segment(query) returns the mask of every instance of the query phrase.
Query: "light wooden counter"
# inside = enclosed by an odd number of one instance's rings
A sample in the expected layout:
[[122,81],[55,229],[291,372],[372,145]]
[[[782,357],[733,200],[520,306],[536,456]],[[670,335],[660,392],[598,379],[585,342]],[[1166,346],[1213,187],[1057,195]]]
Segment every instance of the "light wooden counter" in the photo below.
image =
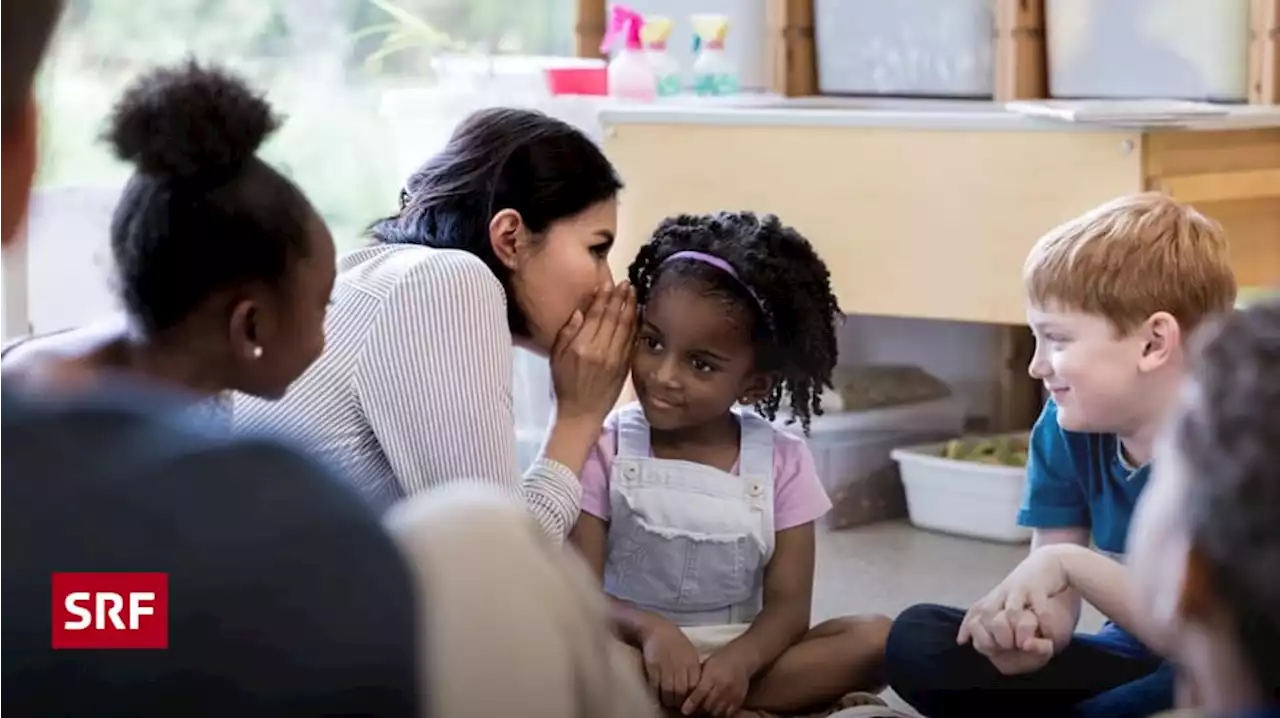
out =
[[1280,107],[1241,107],[1226,117],[1175,128],[1104,127],[1028,118],[988,102],[827,100],[819,99],[745,103],[612,106],[601,112],[605,148],[626,183],[621,205],[619,244],[613,254],[616,271],[623,271],[660,218],[674,213],[737,209],[773,212],[808,236],[830,266],[837,295],[845,312],[1015,324],[1025,321],[1020,272],[1029,247],[1048,228],[1118,195],[1156,188],[1189,202],[1227,226],[1237,278],[1242,285],[1280,282]]

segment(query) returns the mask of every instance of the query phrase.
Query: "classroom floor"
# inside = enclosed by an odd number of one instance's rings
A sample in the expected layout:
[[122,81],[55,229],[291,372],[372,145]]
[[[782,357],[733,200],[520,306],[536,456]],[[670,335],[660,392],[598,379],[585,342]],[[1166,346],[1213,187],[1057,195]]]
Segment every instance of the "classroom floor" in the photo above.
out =
[[[917,530],[904,522],[876,524],[851,530],[819,532],[813,618],[815,622],[835,616],[856,613],[880,613],[892,617],[911,604],[923,602],[968,606],[998,583],[1027,554],[1027,545],[1011,546],[965,539]],[[1081,630],[1095,630],[1102,619],[1087,605],[1081,623]],[[886,696],[896,708],[907,708],[891,694]]]

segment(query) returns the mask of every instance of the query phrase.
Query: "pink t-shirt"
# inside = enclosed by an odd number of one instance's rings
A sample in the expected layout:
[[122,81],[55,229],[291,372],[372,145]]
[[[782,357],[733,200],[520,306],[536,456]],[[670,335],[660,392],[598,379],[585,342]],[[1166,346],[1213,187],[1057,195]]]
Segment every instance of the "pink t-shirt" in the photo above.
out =
[[[824,515],[833,506],[818,477],[812,455],[803,438],[774,429],[774,513],[775,531],[780,531],[814,521]],[[600,438],[590,454],[580,476],[583,489],[582,510],[605,521],[610,519],[609,479],[613,460],[617,452],[617,416],[611,416],[604,426]]]

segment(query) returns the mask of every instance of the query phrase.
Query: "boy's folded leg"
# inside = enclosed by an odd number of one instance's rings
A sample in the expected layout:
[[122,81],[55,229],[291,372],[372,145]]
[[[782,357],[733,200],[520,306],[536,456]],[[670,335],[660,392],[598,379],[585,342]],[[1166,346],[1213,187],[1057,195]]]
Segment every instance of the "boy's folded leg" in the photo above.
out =
[[900,697],[922,713],[933,718],[968,715],[978,711],[1043,716],[1070,711],[1076,705],[1109,690],[1147,676],[1160,667],[1160,660],[1123,640],[1117,629],[1105,630],[1101,636],[1079,635],[1040,671],[1011,677],[1002,674],[970,645],[958,645],[955,639],[965,613],[959,608],[922,604],[907,608],[894,622],[886,647],[886,669],[890,685]]
[[1173,709],[1174,703],[1176,672],[1171,663],[1165,662],[1156,671],[1144,677],[1104,692],[1077,705],[1071,713],[1071,718],[1144,718]]

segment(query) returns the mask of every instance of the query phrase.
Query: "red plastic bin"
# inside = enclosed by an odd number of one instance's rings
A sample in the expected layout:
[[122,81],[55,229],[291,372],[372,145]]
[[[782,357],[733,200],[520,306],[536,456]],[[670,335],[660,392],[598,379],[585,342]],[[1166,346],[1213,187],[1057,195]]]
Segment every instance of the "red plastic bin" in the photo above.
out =
[[599,96],[608,94],[607,67],[602,61],[597,65],[578,65],[546,68],[545,73],[549,92],[554,96],[573,95],[592,95]]

